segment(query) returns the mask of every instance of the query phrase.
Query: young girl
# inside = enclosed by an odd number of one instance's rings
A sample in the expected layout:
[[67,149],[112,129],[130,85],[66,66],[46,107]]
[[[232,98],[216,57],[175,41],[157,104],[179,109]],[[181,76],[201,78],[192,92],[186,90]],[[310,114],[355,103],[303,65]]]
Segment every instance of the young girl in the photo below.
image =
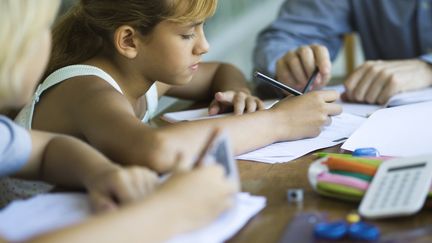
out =
[[[341,106],[331,103],[339,97],[337,92],[327,91],[314,92],[300,97],[284,99],[271,109],[255,112],[262,109],[262,103],[246,89],[245,79],[239,70],[230,65],[217,63],[201,63],[201,58],[209,49],[203,30],[205,20],[215,12],[217,0],[125,0],[120,2],[112,0],[82,0],[54,27],[54,49],[46,79],[37,90],[32,103],[23,110],[17,119],[22,125],[48,131],[68,134],[85,140],[112,159],[127,164],[145,165],[159,172],[170,171],[179,158],[175,155],[180,151],[184,152],[183,161],[192,161],[207,134],[218,125],[228,132],[233,144],[235,153],[239,154],[277,141],[298,139],[318,135],[322,126],[329,122],[329,116],[341,113]],[[209,108],[209,114],[216,114],[232,106],[236,114],[248,114],[204,121],[197,121],[172,125],[161,128],[152,128],[145,124],[153,115],[160,95],[167,95],[196,100],[214,99]]]
[[[162,242],[173,236],[202,226],[214,219],[224,210],[230,206],[235,187],[224,176],[222,168],[217,166],[200,167],[188,172],[174,174],[151,194],[156,183],[156,174],[146,169],[137,167],[123,169],[110,161],[101,154],[84,143],[71,137],[35,131],[27,131],[11,122],[8,118],[0,115],[0,176],[13,175],[29,178],[40,178],[67,187],[86,187],[98,209],[114,209],[120,203],[135,202],[112,213],[97,216],[82,224],[39,237],[30,242],[80,242],[84,240],[90,242]],[[59,0],[0,0],[0,109],[19,107],[29,100],[35,86],[46,64],[50,50],[50,26],[59,4]],[[4,196],[3,190],[0,195]]]

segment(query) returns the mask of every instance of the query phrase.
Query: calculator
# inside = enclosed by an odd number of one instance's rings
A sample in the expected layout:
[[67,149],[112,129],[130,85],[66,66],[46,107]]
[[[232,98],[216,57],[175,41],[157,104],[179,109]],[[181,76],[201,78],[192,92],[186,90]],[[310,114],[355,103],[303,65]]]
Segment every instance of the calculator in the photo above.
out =
[[359,207],[359,213],[366,218],[380,218],[409,215],[416,213],[421,209],[425,201],[431,186],[432,178],[432,155],[424,156],[412,157],[393,159],[383,162],[378,169]]

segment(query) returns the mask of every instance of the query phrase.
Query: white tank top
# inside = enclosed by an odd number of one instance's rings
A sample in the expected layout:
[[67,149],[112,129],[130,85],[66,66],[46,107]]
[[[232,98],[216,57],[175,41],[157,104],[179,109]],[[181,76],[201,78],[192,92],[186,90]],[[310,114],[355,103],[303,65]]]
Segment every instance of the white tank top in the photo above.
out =
[[[15,121],[22,126],[28,129],[31,129],[34,110],[35,106],[38,102],[42,93],[46,90],[55,85],[63,81],[74,77],[83,76],[96,76],[104,80],[108,83],[119,92],[123,95],[123,92],[120,87],[116,82],[109,74],[102,70],[96,67],[88,65],[71,65],[57,70],[48,76],[37,88],[32,99],[31,103],[28,103],[20,112],[16,118]],[[142,121],[148,123],[151,118],[155,115],[157,109],[158,103],[158,95],[156,83],[155,82],[145,94],[146,101],[147,105],[147,110]]]

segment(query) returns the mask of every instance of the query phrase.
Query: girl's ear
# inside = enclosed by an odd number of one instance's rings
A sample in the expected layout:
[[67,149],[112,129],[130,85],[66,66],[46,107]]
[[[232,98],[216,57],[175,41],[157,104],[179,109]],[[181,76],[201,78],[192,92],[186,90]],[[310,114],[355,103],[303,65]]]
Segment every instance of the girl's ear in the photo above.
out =
[[114,45],[117,50],[119,53],[127,58],[132,59],[136,57],[138,53],[138,34],[136,30],[130,26],[124,25],[119,27],[118,27],[114,34]]

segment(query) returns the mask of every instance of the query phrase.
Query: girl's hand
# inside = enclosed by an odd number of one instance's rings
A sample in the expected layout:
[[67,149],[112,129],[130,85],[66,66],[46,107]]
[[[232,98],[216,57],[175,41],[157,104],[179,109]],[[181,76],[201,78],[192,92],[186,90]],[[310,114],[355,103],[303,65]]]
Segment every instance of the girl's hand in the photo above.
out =
[[99,174],[93,177],[86,185],[90,198],[93,207],[96,212],[116,210],[118,206],[134,202],[152,193],[157,185],[159,184],[159,179],[156,173],[146,168],[136,166],[127,168],[116,167],[116,169],[112,169]]
[[263,102],[258,98],[248,93],[241,91],[226,91],[224,92],[219,92],[215,93],[215,98],[211,103],[209,107],[209,115],[214,115],[223,113],[227,111],[228,109],[233,108],[234,110],[234,114],[239,115],[245,113],[249,113],[254,112],[258,110],[262,110],[265,108]]
[[278,133],[275,135],[280,141],[288,140],[292,140],[310,137],[314,137],[319,135],[322,127],[331,123],[331,116],[340,114],[342,111],[341,105],[332,103],[340,97],[339,93],[335,91],[313,91],[301,96],[289,97],[282,100],[273,106],[270,110],[271,112],[275,112],[274,121],[274,127],[273,131]]

